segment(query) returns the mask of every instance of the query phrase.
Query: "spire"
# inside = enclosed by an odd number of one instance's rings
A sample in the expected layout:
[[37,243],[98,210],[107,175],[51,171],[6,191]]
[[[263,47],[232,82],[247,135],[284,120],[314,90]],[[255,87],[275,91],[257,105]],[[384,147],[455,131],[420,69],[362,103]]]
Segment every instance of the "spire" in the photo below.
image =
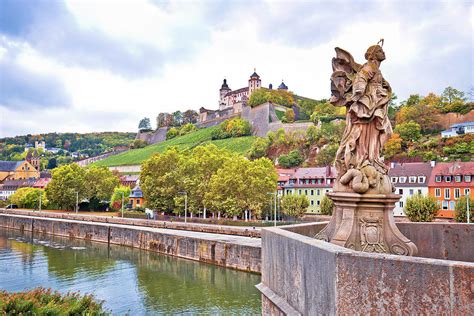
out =
[[261,77],[256,73],[256,69],[254,66],[254,71],[252,75],[250,77],[251,79],[255,78],[258,79]]

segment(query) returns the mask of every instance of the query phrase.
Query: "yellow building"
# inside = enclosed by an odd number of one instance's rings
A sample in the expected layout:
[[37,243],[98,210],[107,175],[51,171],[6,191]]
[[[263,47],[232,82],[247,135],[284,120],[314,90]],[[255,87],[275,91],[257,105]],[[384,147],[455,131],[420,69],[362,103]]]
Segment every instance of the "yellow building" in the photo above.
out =
[[0,161],[0,182],[3,182],[5,180],[18,180],[34,178],[40,178],[40,172],[31,164],[27,161]]

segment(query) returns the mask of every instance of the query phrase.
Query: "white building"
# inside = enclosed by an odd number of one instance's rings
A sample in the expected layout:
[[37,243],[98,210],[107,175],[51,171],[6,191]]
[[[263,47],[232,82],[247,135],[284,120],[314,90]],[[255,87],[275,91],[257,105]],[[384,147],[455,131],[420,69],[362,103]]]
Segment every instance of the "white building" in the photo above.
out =
[[464,123],[460,123],[451,125],[451,127],[441,132],[441,136],[444,137],[450,137],[457,136],[465,134],[469,134],[474,133],[474,122],[466,122]]
[[394,211],[394,216],[405,216],[404,209],[407,198],[416,194],[428,195],[428,183],[432,170],[434,166],[434,162],[416,162],[414,163],[392,163],[389,175],[392,183],[396,189],[395,194],[399,194],[402,196],[399,202],[397,202]]

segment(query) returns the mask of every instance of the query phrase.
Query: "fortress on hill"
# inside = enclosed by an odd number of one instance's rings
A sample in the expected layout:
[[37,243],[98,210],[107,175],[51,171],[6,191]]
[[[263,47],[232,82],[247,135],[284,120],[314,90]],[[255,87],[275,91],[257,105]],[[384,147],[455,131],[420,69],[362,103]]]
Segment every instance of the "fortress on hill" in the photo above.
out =
[[[250,76],[247,87],[240,88],[236,90],[232,90],[229,86],[226,79],[223,80],[223,84],[219,90],[218,110],[212,110],[201,107],[199,111],[199,122],[202,123],[209,122],[214,120],[223,121],[219,118],[227,118],[232,117],[242,112],[244,105],[245,107],[253,92],[262,87],[261,79],[254,68],[254,72]],[[277,90],[288,90],[288,86],[282,81]],[[268,89],[272,90],[274,88],[270,83]]]

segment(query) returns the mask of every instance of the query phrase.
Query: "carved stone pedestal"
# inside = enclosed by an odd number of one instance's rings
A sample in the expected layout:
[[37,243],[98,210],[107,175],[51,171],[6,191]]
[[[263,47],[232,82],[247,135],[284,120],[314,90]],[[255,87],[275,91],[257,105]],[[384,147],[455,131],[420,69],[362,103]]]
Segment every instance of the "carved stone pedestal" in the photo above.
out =
[[335,205],[335,209],[329,224],[319,233],[315,237],[332,243],[341,246],[359,251],[367,252],[388,253],[399,255],[407,255],[412,256],[417,254],[417,247],[399,231],[395,224],[393,216],[393,211],[395,204],[400,199],[400,195],[392,194],[363,194],[340,192],[326,193],[333,201]]

